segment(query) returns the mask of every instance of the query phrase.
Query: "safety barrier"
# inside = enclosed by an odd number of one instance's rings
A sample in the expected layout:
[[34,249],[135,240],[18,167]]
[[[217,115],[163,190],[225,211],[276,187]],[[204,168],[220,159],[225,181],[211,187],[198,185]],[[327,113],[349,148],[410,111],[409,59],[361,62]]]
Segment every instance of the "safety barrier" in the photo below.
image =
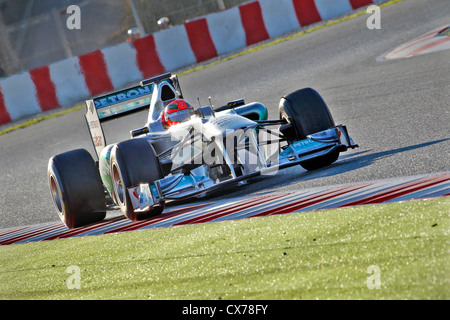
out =
[[0,125],[15,121],[24,117],[64,106],[70,106],[86,98],[117,89],[139,80],[201,62],[301,28],[310,24],[335,17],[364,6],[383,1],[377,0],[257,0],[199,18],[146,36],[136,40],[109,47],[79,56],[66,59],[5,78],[0,81]]

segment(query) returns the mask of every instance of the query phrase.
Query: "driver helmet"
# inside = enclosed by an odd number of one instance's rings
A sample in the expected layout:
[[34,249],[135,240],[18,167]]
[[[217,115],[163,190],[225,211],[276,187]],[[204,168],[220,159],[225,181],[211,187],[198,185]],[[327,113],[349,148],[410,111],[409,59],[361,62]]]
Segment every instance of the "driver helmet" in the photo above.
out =
[[193,113],[194,109],[188,102],[182,99],[177,99],[170,102],[165,108],[162,113],[161,118],[161,122],[164,128],[168,128],[174,125],[184,121],[188,120]]

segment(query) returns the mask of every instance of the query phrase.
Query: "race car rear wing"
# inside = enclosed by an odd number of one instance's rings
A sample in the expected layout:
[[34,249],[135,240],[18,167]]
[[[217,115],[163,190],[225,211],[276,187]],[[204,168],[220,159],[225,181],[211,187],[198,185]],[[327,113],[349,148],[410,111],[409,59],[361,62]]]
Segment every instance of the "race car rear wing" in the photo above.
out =
[[182,99],[182,94],[177,76],[170,73],[166,73],[158,76],[141,81],[139,85],[127,88],[88,100],[86,100],[86,111],[85,116],[87,124],[96,153],[99,157],[101,152],[107,145],[101,123],[137,112],[145,109],[149,109],[152,103],[152,96],[155,91],[155,87],[163,81],[167,82],[177,91],[173,93],[170,87],[170,94],[174,94]]

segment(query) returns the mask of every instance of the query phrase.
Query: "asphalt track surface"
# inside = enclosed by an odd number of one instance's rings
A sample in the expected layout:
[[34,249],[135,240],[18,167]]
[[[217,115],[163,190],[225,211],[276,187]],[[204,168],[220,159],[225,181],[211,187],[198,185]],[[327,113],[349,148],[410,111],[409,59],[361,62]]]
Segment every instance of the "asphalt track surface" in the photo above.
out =
[[[381,9],[381,30],[369,30],[366,26],[367,15],[360,16],[180,77],[181,86],[186,99],[194,103],[200,98],[204,105],[210,95],[217,106],[238,98],[245,98],[247,102],[258,101],[268,106],[270,119],[278,117],[277,110],[280,97],[302,87],[312,87],[319,91],[328,104],[336,123],[346,124],[351,135],[360,148],[344,153],[334,165],[310,173],[299,167],[284,169],[274,176],[258,178],[239,190],[231,190],[210,198],[219,200],[230,197],[292,191],[318,187],[450,171],[450,50],[404,59],[377,61],[377,57],[418,36],[449,23],[450,2],[446,0],[406,0]],[[0,228],[58,221],[48,188],[47,175],[48,158],[56,154],[78,148],[93,151],[83,116],[84,109],[0,136]],[[146,120],[135,116],[130,127],[140,127]],[[118,121],[117,126],[124,129],[124,124]]]

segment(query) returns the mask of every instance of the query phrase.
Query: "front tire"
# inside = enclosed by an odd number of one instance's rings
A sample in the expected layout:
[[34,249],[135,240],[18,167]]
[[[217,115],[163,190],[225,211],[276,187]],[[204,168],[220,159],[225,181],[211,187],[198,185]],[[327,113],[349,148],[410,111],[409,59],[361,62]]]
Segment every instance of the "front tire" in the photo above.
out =
[[103,187],[97,167],[92,157],[89,152],[83,149],[78,149],[54,156],[49,160],[48,169],[48,175],[50,191],[59,217],[69,229],[80,227],[88,224],[103,220],[106,215],[106,201]]
[[[285,119],[288,125],[283,128],[286,138],[291,142],[306,139],[308,135],[329,129],[335,126],[334,121],[326,103],[317,91],[311,88],[305,88],[296,91],[282,98],[279,105],[280,119]],[[303,168],[309,171],[318,169],[329,165],[335,162],[339,156],[339,151],[335,150],[325,155],[299,163]]]
[[146,219],[150,217],[158,215],[162,213],[164,209],[164,202],[157,203],[148,212],[135,212],[132,203],[128,188],[136,187],[143,183],[147,183],[151,186],[154,181],[163,178],[160,162],[153,147],[144,139],[139,138],[121,142],[114,146],[111,153],[111,176],[113,183],[113,188],[114,200],[119,206],[123,214],[130,220],[135,221]]

